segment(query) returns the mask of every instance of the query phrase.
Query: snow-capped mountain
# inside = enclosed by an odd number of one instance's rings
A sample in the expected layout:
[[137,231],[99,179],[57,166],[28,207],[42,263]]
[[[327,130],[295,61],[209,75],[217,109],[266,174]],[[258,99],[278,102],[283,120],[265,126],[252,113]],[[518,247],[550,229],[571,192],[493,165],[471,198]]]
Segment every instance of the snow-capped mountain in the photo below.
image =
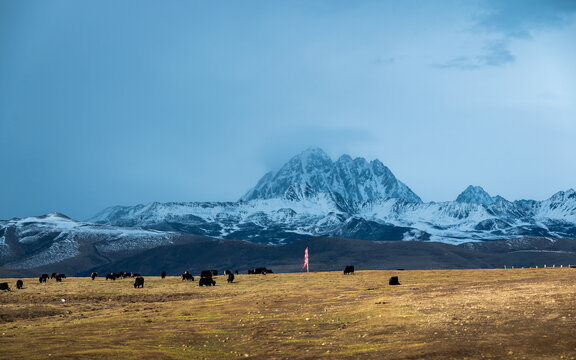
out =
[[[226,246],[233,248],[265,249],[254,243],[278,245],[296,243],[308,237],[344,238],[382,241],[389,240],[430,240],[458,245],[487,240],[504,240],[493,245],[465,245],[475,251],[500,253],[501,249],[535,251],[544,247],[552,253],[572,248],[572,243],[554,247],[557,239],[576,239],[576,193],[573,189],[558,192],[545,201],[523,200],[511,202],[499,196],[492,196],[479,186],[469,186],[454,201],[424,203],[385,166],[378,160],[369,161],[344,155],[334,162],[321,149],[310,149],[293,158],[278,171],[268,173],[237,202],[194,202],[152,203],[144,205],[109,207],[83,223],[57,213],[36,217],[0,221],[0,271],[18,272],[27,269],[46,269],[61,266],[74,272],[123,263],[124,259],[132,259],[128,264],[136,264],[140,255],[151,249],[171,253],[182,246],[190,251],[203,253],[205,247]],[[190,255],[175,262],[171,256],[166,261],[176,268],[190,259]],[[207,265],[209,260],[199,257],[195,259]],[[517,243],[511,240],[531,238]],[[230,242],[231,239],[246,241]]]
[[458,244],[469,241],[493,240],[529,236],[546,236],[564,238],[576,238],[576,193],[573,189],[558,193],[544,201],[524,200],[511,202],[499,196],[492,196],[479,186],[469,186],[452,202],[424,203],[385,166],[378,159],[368,162],[362,158],[353,159],[345,154],[334,163],[321,149],[310,149],[292,158],[279,171],[267,173],[239,202],[215,203],[155,203],[133,206],[117,206],[106,209],[87,221],[101,224],[197,234],[226,239],[239,239],[262,243],[283,244],[308,236],[335,236],[373,240],[431,240]]
[[505,199],[499,196],[491,197],[481,186],[474,186],[470,185],[456,198],[456,202],[467,203],[474,203],[488,205],[492,204],[498,201],[505,200]]
[[378,160],[368,162],[363,158],[352,159],[349,155],[343,155],[335,162],[323,151],[318,148],[311,148],[292,158],[278,171],[268,173],[262,177],[255,187],[247,192],[240,200],[247,201],[257,199],[267,199],[281,197],[291,187],[295,185],[305,185],[319,192],[334,192],[339,194],[344,198],[359,202],[382,198],[395,198],[410,202],[421,203],[422,201],[414,192],[394,176],[391,171]]
[[92,252],[94,258],[101,257],[120,252],[138,251],[172,243],[177,234],[152,230],[145,230],[134,228],[121,228],[85,223],[73,220],[62,214],[54,213],[48,215],[0,221],[0,265],[7,269],[25,269],[59,262],[77,257],[81,252]]

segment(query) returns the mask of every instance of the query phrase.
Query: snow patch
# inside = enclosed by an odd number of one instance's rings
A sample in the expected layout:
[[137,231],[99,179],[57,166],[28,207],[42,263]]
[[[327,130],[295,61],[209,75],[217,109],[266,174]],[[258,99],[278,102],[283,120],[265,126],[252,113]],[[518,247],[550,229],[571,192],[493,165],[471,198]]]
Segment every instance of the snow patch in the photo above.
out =
[[68,237],[64,233],[55,238],[54,243],[46,250],[20,261],[5,264],[4,267],[11,269],[25,269],[32,268],[55,263],[80,255],[78,242],[73,239]]

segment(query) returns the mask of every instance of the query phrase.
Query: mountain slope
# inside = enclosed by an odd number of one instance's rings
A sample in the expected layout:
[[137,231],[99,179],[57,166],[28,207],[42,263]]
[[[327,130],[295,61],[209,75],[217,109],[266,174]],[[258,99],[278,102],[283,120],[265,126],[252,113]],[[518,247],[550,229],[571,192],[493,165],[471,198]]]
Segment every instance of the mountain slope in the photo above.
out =
[[172,244],[177,234],[157,231],[128,228],[120,228],[103,225],[97,225],[79,222],[57,213],[42,216],[0,221],[0,266],[14,270],[34,268],[67,261],[76,258],[82,254],[87,264],[79,264],[80,267],[85,267],[91,262],[97,263],[121,253],[137,252],[163,245]]

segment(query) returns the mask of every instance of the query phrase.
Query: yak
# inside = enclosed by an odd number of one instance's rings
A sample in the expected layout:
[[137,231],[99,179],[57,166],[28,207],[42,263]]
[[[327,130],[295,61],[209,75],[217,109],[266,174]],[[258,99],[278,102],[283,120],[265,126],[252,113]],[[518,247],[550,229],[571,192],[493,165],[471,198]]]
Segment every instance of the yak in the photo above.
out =
[[140,276],[135,278],[134,287],[135,288],[143,288],[144,286],[144,278]]
[[93,280],[99,275],[95,272],[92,272],[91,275],[91,279]]
[[22,289],[23,287],[23,281],[21,280],[17,280],[16,284],[16,288],[18,289]]
[[166,273],[164,270],[161,274],[161,278],[164,279],[166,278]]
[[344,270],[344,275],[350,274],[354,274],[354,266],[346,266]]
[[199,281],[199,286],[215,286],[216,284],[216,282],[211,278],[201,278]]
[[194,278],[192,274],[191,274],[187,271],[185,271],[182,275],[182,281],[187,280],[194,281]]
[[272,273],[274,272],[270,269],[265,268],[267,267],[261,267],[257,268],[248,270],[248,274],[260,274],[265,275],[268,273]]
[[392,276],[389,280],[389,285],[402,285],[399,282],[398,276]]
[[2,282],[4,283],[0,283],[0,290],[11,291],[11,290],[7,282]]
[[113,273],[109,273],[111,274],[107,274],[105,278],[106,280],[110,279],[112,280],[116,280],[117,276],[117,274]]
[[215,286],[216,284],[216,282],[212,279],[213,273],[213,271],[209,270],[205,270],[201,271],[201,277],[199,281],[199,286]]

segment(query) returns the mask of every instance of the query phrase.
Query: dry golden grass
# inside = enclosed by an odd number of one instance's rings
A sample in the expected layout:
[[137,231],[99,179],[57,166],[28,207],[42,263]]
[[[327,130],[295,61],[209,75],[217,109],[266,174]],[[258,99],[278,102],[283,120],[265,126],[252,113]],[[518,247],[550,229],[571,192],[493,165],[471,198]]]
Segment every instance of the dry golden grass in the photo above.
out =
[[[395,271],[363,271],[347,277],[339,273],[310,273],[236,276],[236,283],[227,284],[224,277],[217,277],[217,287],[199,288],[196,282],[183,282],[178,278],[146,277],[144,289],[133,289],[132,280],[107,281],[102,278],[69,278],[60,283],[49,280],[47,284],[39,284],[36,279],[24,279],[25,289],[0,293],[0,359],[228,359],[241,358],[264,359],[497,359],[576,359],[576,269],[550,269]],[[402,286],[388,286],[388,278],[398,274]],[[15,279],[0,279],[8,282],[15,289]]]

